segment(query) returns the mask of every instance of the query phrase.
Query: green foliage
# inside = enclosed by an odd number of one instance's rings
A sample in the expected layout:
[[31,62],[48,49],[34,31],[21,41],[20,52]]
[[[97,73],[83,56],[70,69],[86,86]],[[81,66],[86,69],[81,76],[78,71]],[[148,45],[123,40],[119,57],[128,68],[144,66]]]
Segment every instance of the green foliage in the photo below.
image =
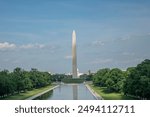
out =
[[106,89],[110,92],[121,92],[123,86],[123,82],[125,78],[125,73],[120,70],[121,69],[116,68],[111,70],[107,68],[103,69],[102,69],[97,72],[93,77],[93,82],[95,86],[106,87],[108,88]]
[[86,75],[88,74],[82,74],[84,75],[80,75],[80,78],[85,80],[86,81],[92,81],[93,74],[92,76],[92,74]]
[[0,98],[6,97],[13,94],[18,93],[24,92],[30,90],[42,87],[49,85],[53,81],[62,81],[68,83],[81,83],[86,80],[91,80],[92,78],[94,86],[102,87],[106,87],[106,91],[109,92],[121,92],[125,94],[125,95],[129,95],[134,97],[138,97],[142,99],[150,99],[150,60],[146,59],[135,67],[131,67],[126,70],[126,72],[122,71],[118,68],[112,69],[107,68],[98,70],[97,73],[88,75],[83,75],[78,79],[71,79],[71,75],[58,74],[52,75],[47,72],[41,72],[36,69],[31,69],[30,71],[26,71],[20,68],[15,68],[13,72],[11,73],[7,70],[0,71]]
[[89,86],[96,92],[105,100],[135,100],[139,99],[134,97],[123,95],[123,93],[113,92],[108,92],[108,91],[106,87],[100,87],[92,85]]
[[128,95],[132,95],[138,97],[142,99],[150,99],[150,60],[147,59],[145,60],[141,63],[136,66],[138,67],[136,67],[130,71],[128,76],[124,84],[123,90],[124,92],[124,94]]
[[67,78],[71,78],[71,75],[59,74],[55,74],[53,75],[52,76],[52,81],[55,82],[61,82],[63,80],[61,79]]
[[125,76],[124,71],[123,73],[120,69],[116,68],[111,70],[110,71],[108,75],[108,78],[106,82],[107,89],[111,92],[121,92],[123,86],[123,82],[125,78]]
[[8,96],[3,98],[3,100],[23,100],[31,97],[38,94],[48,90],[54,87],[56,85],[50,85],[36,89],[31,90],[24,93],[25,92],[22,92],[18,94],[19,93],[12,95]]
[[108,77],[108,75],[110,71],[110,69],[106,68],[105,69],[101,69],[98,71],[97,72],[95,75],[94,73],[93,80],[94,85],[104,87],[102,86],[106,86],[106,82]]
[[6,70],[0,71],[0,98],[6,97],[7,96],[12,95],[16,93],[19,93],[34,89],[34,88],[38,88],[46,86],[50,84],[51,84],[52,80],[52,79],[51,75],[47,72],[41,72],[36,69],[31,69],[31,71],[26,71],[20,68],[15,68],[12,73],[10,73]]
[[64,78],[62,81],[62,82],[67,83],[83,83],[84,81],[84,79],[78,78],[74,79],[70,78]]
[[135,67],[129,67],[126,71],[126,72],[119,70],[121,69],[116,68],[111,70],[109,69],[102,69],[98,71],[97,72],[93,77],[93,84],[96,86],[102,87],[106,87],[106,90],[109,92],[122,92],[126,95],[132,96],[137,98],[146,99],[150,99],[150,60],[146,59],[146,60],[139,64]]

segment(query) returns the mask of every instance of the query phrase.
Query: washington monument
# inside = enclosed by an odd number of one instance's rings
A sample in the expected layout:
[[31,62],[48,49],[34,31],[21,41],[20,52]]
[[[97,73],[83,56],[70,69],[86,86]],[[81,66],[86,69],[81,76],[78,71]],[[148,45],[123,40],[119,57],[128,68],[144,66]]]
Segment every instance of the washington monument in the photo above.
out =
[[73,30],[72,37],[72,78],[77,78],[78,77],[77,74],[77,61],[76,48],[76,35],[75,30]]

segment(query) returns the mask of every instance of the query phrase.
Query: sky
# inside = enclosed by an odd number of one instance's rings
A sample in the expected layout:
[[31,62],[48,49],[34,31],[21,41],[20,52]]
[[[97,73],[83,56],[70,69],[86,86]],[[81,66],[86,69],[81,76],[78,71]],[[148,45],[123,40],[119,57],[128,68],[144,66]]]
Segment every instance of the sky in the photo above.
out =
[[123,70],[127,69],[129,67],[135,66],[146,59],[150,59],[150,0],[0,0],[0,70],[7,69],[11,71],[16,67],[20,67],[26,70],[30,70],[32,67],[42,71],[48,71],[54,73],[68,73],[72,71],[71,49],[72,45],[72,31],[75,30],[77,39],[77,62],[79,71],[85,73],[89,70],[93,72],[103,68],[119,68]]

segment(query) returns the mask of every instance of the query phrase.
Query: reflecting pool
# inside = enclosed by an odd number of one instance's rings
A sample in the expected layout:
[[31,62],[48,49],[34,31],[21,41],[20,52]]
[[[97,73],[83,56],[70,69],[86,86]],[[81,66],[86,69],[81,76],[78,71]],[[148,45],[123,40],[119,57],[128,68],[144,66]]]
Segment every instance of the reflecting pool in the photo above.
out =
[[60,84],[62,85],[58,85],[60,86],[42,95],[35,99],[40,100],[94,100],[96,99],[92,94],[87,88],[84,84]]

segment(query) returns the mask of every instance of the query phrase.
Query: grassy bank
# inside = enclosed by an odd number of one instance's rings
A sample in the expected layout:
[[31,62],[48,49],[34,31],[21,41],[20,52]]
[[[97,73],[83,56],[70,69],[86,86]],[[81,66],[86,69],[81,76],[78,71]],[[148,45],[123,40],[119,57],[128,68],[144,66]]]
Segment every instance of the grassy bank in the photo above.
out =
[[110,93],[107,92],[105,87],[98,87],[91,84],[89,85],[96,93],[97,91],[97,95],[98,94],[105,100],[134,100],[138,98],[134,98],[132,97],[126,96],[120,93],[114,93],[116,92]]
[[47,90],[57,85],[51,85],[49,86],[44,87],[37,89],[33,89],[32,91],[28,91],[24,93],[16,94],[15,95],[4,98],[3,100],[23,100],[30,97],[42,92]]

